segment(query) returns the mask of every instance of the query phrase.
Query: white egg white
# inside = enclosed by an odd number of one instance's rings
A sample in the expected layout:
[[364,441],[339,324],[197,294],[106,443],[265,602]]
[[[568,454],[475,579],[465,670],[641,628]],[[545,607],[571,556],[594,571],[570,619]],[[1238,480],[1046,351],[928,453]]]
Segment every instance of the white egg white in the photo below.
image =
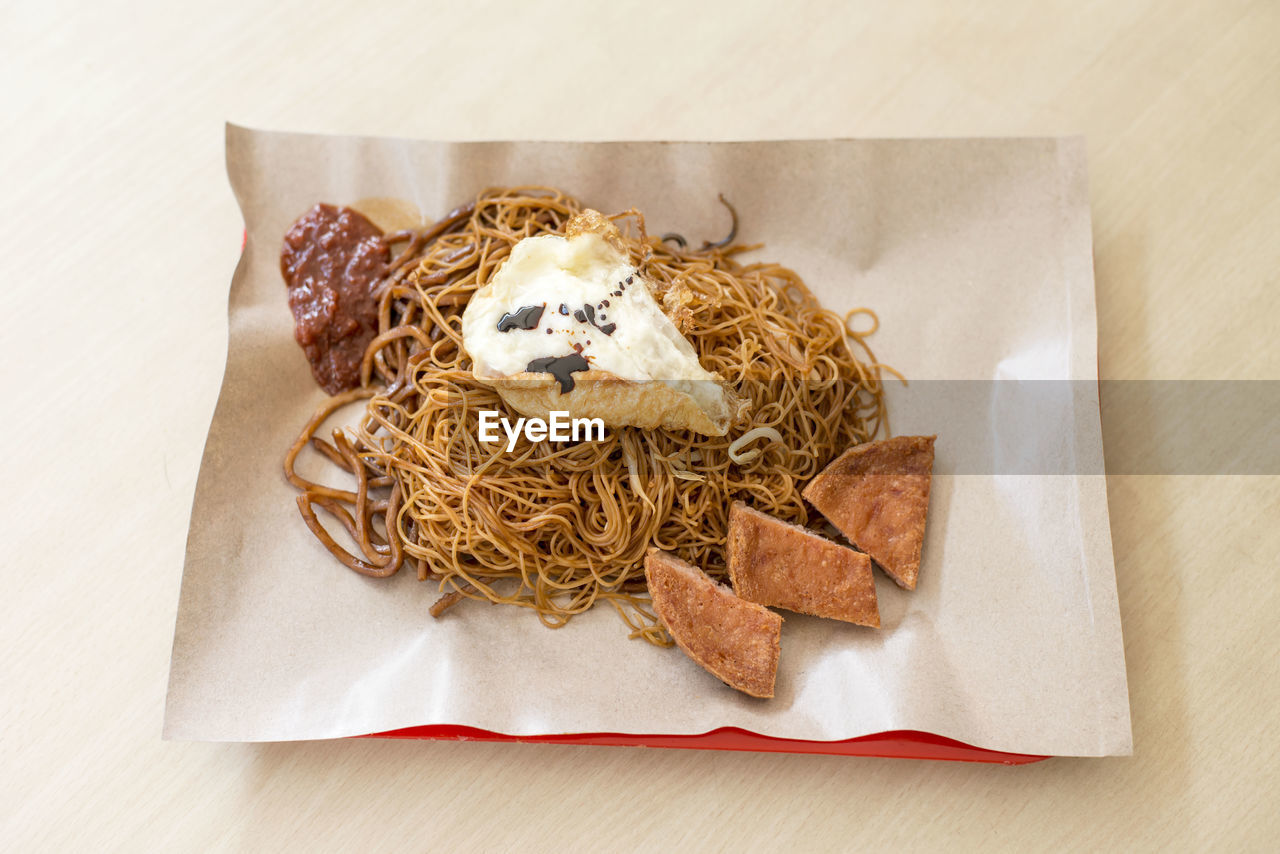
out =
[[[568,239],[557,235],[532,236],[519,242],[496,275],[471,298],[463,316],[464,347],[472,360],[472,372],[480,379],[496,379],[524,372],[532,360],[580,352],[592,368],[631,381],[715,381],[715,376],[702,368],[692,347],[669,320],[626,255],[596,233],[585,232]],[[502,317],[530,305],[545,307],[535,328],[498,331]],[[587,305],[594,311],[594,324],[574,316]]]

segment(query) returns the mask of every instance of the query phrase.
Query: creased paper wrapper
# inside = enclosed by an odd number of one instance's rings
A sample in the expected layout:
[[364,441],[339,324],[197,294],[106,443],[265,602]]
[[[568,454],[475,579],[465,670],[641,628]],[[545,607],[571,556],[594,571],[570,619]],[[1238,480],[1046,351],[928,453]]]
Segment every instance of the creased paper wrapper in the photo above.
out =
[[[305,528],[280,465],[284,452],[323,397],[295,341],[278,260],[282,237],[294,219],[319,201],[341,204],[395,197],[433,220],[490,185],[558,185],[603,212],[640,208],[652,233],[679,231],[696,241],[721,237],[727,225],[717,192],[733,201],[741,217],[740,241],[767,244],[753,256],[797,269],[826,306],[838,312],[869,305],[882,321],[871,342],[880,358],[914,380],[1096,379],[1096,322],[1083,140],[867,140],[719,143],[447,143],[266,133],[228,127],[227,168],[246,221],[247,241],[231,286],[229,351],[224,383],[208,437],[194,502],[174,642],[164,733],[174,739],[261,741],[334,738],[429,724],[464,725],[512,735],[574,733],[696,734],[727,726],[787,739],[841,740],[889,730],[920,730],[993,750],[1032,754],[1103,755],[1130,753],[1132,734],[1103,474],[958,474],[944,412],[893,421],[894,432],[940,434],[919,589],[903,592],[877,572],[881,630],[786,613],[775,699],[755,700],[728,689],[677,651],[630,640],[612,608],[599,607],[552,631],[526,610],[464,602],[437,621],[426,613],[438,589],[406,570],[389,580],[365,579],[338,565]],[[1067,446],[1101,449],[1097,398],[1084,395]]]

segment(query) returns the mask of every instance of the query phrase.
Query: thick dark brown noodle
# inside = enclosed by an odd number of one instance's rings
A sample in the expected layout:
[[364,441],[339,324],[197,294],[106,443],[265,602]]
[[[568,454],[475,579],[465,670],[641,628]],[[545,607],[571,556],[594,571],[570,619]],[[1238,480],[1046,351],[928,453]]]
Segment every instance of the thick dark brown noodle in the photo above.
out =
[[[603,598],[615,607],[635,636],[660,645],[671,642],[650,609],[642,571],[643,552],[655,544],[723,579],[729,505],[735,498],[788,521],[810,522],[799,489],[841,449],[876,436],[884,420],[880,366],[848,320],[823,309],[796,273],[775,264],[737,262],[741,244],[687,251],[647,237],[642,217],[634,211],[614,217],[626,234],[635,264],[670,306],[683,301],[693,313],[687,334],[705,368],[717,372],[752,401],[749,419],[721,439],[670,430],[610,429],[604,442],[560,443],[481,444],[477,438],[479,411],[489,409],[516,418],[494,391],[474,381],[461,345],[461,314],[471,294],[490,279],[520,238],[559,231],[582,204],[553,188],[491,188],[425,231],[391,236],[406,245],[381,286],[380,333],[366,352],[362,388],[332,399],[309,421],[285,459],[286,476],[301,491],[297,502],[308,527],[345,566],[366,575],[385,578],[407,561],[422,579],[437,579],[444,594],[431,610],[433,617],[464,597],[532,608],[547,626],[559,627]],[[353,488],[337,489],[310,482],[295,471],[294,460],[308,444],[353,476]],[[314,433],[338,407],[368,397],[365,412],[350,437],[338,429],[327,442]],[[335,518],[355,543],[354,553],[339,545],[318,521],[316,506]]]

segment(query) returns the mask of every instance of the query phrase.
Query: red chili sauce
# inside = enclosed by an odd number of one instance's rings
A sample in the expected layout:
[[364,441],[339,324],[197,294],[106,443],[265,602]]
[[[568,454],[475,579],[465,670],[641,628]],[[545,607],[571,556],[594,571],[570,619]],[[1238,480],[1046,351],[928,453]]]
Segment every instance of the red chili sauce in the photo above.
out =
[[350,208],[319,203],[295,222],[285,236],[281,254],[281,270],[288,288],[288,301],[295,320],[295,337],[309,361],[315,381],[331,395],[359,386],[360,366],[366,347],[377,333],[377,302],[373,289],[386,273],[390,260],[390,249],[381,230],[360,213]]

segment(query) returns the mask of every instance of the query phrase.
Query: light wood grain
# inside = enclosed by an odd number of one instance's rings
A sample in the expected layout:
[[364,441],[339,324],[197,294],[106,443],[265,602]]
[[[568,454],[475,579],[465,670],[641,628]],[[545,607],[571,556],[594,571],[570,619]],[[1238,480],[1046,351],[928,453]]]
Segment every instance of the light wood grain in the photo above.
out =
[[1015,3],[767,4],[411,3],[375,14],[294,2],[268,9],[238,0],[194,9],[181,4],[23,4],[0,13],[4,189],[3,372],[3,702],[0,706],[0,848],[12,850],[439,849],[876,848],[1271,848],[1280,832],[1277,802],[1280,490],[1277,477],[1112,477],[1108,485],[1137,747],[1132,759],[1051,761],[1022,769],[902,761],[551,746],[361,742],[253,746],[163,743],[158,737],[187,516],[226,349],[226,294],[242,227],[222,169],[222,122],[285,129],[432,137],[584,139],[1087,134],[1090,159],[1103,378],[1280,378],[1280,351],[1271,338],[1280,314],[1280,3],[1227,0]]

